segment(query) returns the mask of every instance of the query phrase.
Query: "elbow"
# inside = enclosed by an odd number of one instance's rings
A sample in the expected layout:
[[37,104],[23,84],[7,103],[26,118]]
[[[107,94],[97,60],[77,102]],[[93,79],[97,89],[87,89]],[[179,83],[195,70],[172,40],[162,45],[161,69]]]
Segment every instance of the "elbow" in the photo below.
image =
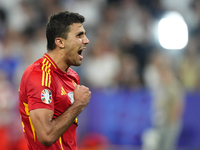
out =
[[52,145],[55,141],[51,138],[48,136],[44,136],[42,137],[38,137],[38,141],[43,145],[48,147]]
[[39,142],[41,143],[41,144],[45,146],[49,147],[54,143],[47,141],[43,141],[45,140]]

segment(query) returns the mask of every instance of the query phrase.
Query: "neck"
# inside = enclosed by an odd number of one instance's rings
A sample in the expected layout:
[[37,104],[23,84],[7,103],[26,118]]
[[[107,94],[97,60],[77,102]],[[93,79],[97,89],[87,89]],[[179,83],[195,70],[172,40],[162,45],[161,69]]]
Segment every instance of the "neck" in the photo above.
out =
[[55,50],[48,51],[47,53],[55,63],[58,67],[58,68],[64,72],[68,72],[67,71],[70,66],[69,66],[66,64],[63,56],[64,56],[61,52],[60,50],[60,52],[55,49]]

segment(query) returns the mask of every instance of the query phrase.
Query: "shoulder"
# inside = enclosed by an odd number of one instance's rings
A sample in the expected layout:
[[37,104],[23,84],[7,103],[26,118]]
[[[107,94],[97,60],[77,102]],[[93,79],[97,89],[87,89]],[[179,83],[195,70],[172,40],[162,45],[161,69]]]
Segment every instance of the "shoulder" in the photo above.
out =
[[42,69],[41,65],[42,67],[41,63],[41,59],[40,59],[38,60],[32,64],[28,66],[24,72],[23,76],[30,77],[32,74],[37,75],[35,74],[40,74],[42,71],[41,67]]
[[42,58],[38,60],[26,68],[26,69],[22,77],[22,82],[27,83],[38,84],[43,86],[47,85],[45,86],[50,86],[51,82],[51,74],[52,70],[50,69],[45,68],[42,62],[43,62],[43,59]]

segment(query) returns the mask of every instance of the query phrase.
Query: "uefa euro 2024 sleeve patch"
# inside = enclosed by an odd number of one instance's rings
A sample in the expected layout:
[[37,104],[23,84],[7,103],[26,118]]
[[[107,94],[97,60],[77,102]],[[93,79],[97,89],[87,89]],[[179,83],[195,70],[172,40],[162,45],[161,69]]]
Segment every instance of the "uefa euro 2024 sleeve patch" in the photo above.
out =
[[44,103],[49,104],[52,102],[52,91],[51,93],[50,89],[44,89],[43,91],[42,89],[41,95],[41,99]]

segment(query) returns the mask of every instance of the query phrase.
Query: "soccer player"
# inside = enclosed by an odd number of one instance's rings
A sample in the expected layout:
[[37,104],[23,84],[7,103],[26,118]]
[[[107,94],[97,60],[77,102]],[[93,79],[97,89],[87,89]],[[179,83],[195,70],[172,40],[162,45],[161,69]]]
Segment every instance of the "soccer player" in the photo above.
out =
[[77,117],[83,110],[89,102],[91,95],[90,89],[80,84],[78,74],[69,67],[72,66],[80,66],[83,58],[82,53],[86,48],[86,45],[90,42],[86,36],[86,32],[83,26],[84,18],[83,16],[76,13],[66,11],[55,14],[50,17],[46,27],[47,51],[44,56],[29,66],[25,71],[22,77],[19,90],[19,109],[22,121],[23,130],[29,150],[77,150],[76,137]]

